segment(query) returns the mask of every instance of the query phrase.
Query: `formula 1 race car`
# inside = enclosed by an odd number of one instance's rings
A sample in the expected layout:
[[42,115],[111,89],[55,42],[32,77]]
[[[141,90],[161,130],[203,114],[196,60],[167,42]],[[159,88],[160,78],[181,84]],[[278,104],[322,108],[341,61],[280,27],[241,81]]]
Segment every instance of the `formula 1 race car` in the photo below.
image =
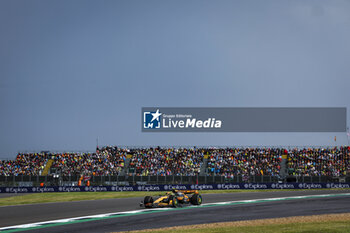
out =
[[[199,193],[198,190],[179,190],[173,189],[172,192],[167,192],[165,195],[154,198],[150,196],[145,196],[144,201],[140,203],[141,208],[142,207],[149,208],[172,207],[182,207],[183,204],[201,205],[202,203],[202,197]],[[188,194],[193,194],[193,195],[189,197]]]

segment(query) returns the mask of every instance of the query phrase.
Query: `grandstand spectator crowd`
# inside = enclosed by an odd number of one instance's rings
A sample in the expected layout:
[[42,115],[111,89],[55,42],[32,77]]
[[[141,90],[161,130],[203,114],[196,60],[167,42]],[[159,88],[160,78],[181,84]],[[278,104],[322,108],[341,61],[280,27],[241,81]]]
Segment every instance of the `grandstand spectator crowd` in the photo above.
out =
[[16,158],[15,160],[8,160],[4,161],[0,160],[0,175],[10,176],[12,175],[16,176],[21,175],[40,175],[41,172],[44,168],[44,166],[48,157],[45,153],[19,153]]
[[178,149],[170,148],[162,148],[152,148],[139,150],[135,150],[130,162],[129,168],[129,172],[134,173],[137,175],[158,175],[162,176],[167,175],[180,175],[193,176],[199,174],[201,166],[203,162],[203,149],[190,149],[182,148]]
[[118,175],[155,176],[181,175],[186,176],[193,176],[201,174],[220,176],[231,178],[237,176],[279,176],[281,168],[282,155],[286,155],[287,161],[288,174],[298,176],[346,176],[350,174],[350,147],[316,148],[293,149],[289,150],[282,148],[164,148],[156,147],[129,149],[107,146],[92,153],[51,153],[47,152],[35,153],[19,153],[15,160],[0,160],[0,176],[12,176],[27,175],[34,176],[42,174],[48,161],[51,160],[51,168],[58,174],[62,176],[78,175],[83,176],[114,176]]
[[211,150],[208,163],[208,173],[228,177],[232,177],[242,175],[246,176],[249,175],[260,175],[277,176],[279,175],[281,159],[281,149],[261,148],[229,148],[225,149],[219,149]]
[[57,173],[63,176],[78,175],[92,176],[113,175],[118,175],[124,167],[124,163],[126,156],[126,150],[120,149],[116,147],[106,147],[101,150],[99,150],[95,153],[69,153],[57,154],[51,157],[54,161],[51,167],[55,169]]
[[341,147],[339,148],[332,148],[300,149],[294,149],[289,152],[289,162],[288,160],[289,173],[290,175],[301,176],[345,176],[350,174],[350,147]]

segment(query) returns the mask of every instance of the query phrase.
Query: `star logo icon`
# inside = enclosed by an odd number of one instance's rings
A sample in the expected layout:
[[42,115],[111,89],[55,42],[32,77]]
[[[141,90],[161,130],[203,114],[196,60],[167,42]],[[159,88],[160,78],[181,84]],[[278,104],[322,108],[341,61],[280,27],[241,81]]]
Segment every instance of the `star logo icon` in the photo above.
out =
[[162,114],[158,108],[156,111],[144,111],[143,114],[143,128],[146,129],[157,129],[161,128],[161,118]]
[[153,122],[155,120],[159,121],[159,116],[163,115],[161,114],[163,113],[159,113],[159,109],[156,109],[158,110],[154,113],[150,113],[152,114],[152,118],[151,122]]

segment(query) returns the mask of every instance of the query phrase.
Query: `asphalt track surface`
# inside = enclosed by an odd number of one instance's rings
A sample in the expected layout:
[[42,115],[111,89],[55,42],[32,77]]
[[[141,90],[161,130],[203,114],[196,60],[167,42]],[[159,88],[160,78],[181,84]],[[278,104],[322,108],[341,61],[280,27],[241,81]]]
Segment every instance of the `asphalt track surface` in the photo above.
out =
[[[295,216],[337,213],[350,213],[350,196],[333,196],[328,197],[274,201],[269,202],[249,203],[234,205],[211,206],[200,208],[178,208],[174,211],[161,211],[149,213],[103,219],[78,223],[67,224],[24,231],[29,233],[34,232],[48,232],[52,233],[57,232],[113,232],[186,225],[245,220]],[[0,227],[2,227],[75,217],[109,213],[121,211],[140,210],[138,205],[142,198],[124,198],[118,199],[68,202],[62,203],[52,203],[16,206],[0,207]],[[203,204],[208,203],[231,201],[250,200],[268,198],[328,194],[350,193],[350,190],[307,190],[301,191],[251,192],[218,194],[203,194]]]

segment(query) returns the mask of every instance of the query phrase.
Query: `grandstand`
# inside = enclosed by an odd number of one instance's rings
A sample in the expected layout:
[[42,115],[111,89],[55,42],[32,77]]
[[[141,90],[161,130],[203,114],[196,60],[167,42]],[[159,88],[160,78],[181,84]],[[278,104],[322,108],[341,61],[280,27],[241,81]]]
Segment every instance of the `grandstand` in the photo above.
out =
[[152,147],[144,148],[124,148],[113,146],[107,146],[96,150],[94,153],[52,153],[48,152],[32,153],[19,153],[15,160],[0,161],[0,186],[34,186],[44,183],[48,185],[77,185],[81,182],[88,181],[95,185],[155,184],[180,183],[205,183],[276,182],[280,181],[293,182],[350,182],[350,147],[318,148],[252,148],[189,148]]

